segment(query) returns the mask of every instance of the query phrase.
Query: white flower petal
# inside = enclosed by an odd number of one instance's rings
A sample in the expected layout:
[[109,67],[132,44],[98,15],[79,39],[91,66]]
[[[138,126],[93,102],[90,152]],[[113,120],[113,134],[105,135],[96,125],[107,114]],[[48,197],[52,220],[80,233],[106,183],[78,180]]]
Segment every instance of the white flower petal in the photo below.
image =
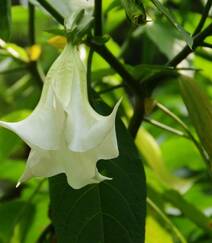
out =
[[65,131],[66,141],[71,151],[79,152],[83,152],[91,149],[99,145],[104,139],[113,127],[117,110],[120,103],[120,100],[114,108],[113,112],[108,116],[103,116],[94,111],[88,102],[87,91],[86,70],[84,65],[80,59],[78,50],[69,44],[64,49],[58,62],[54,66],[54,77],[52,76],[54,87],[55,92],[58,98],[61,102],[67,114],[66,126]]
[[64,172],[63,165],[62,161],[58,157],[58,153],[55,151],[48,151],[40,149],[32,149],[30,152],[27,162],[26,168],[23,174],[19,180],[21,183],[33,177],[33,176],[40,177],[50,177]]
[[95,151],[92,151],[81,153],[72,152],[66,148],[62,148],[58,151],[48,151],[39,149],[31,150],[27,163],[25,171],[19,180],[20,184],[21,183],[35,176],[38,177],[50,177],[61,173],[65,173],[69,184],[72,188],[77,189],[81,188],[89,184],[98,183],[104,180],[108,180],[109,178],[101,175],[98,171],[96,167],[97,160]]
[[88,151],[90,152],[77,153],[79,152],[69,152],[70,157],[69,158],[69,159],[64,161],[64,168],[68,183],[71,187],[75,189],[79,189],[89,184],[98,183],[99,183],[104,180],[110,180],[110,178],[102,176],[98,171],[96,167],[97,160],[96,159],[96,154],[92,151]]
[[[60,143],[61,137],[61,127],[63,126],[63,122],[64,118],[61,115],[62,114],[61,110],[61,106],[59,102],[57,102],[55,97],[51,88],[47,90],[45,86],[40,102],[30,116],[23,120],[19,122],[8,122],[0,121],[0,126],[4,127],[12,131],[22,138],[30,147],[36,146],[45,149],[57,149]],[[60,112],[60,117],[57,116]]]

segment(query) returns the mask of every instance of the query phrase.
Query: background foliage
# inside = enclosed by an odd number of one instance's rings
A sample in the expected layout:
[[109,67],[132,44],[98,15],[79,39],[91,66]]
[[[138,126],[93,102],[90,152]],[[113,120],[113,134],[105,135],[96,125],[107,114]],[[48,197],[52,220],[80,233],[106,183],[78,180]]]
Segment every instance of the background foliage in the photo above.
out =
[[[211,1],[153,0],[138,1],[134,0],[97,0],[94,15],[96,21],[83,38],[82,52],[87,53],[85,60],[88,65],[88,77],[92,88],[95,92],[95,101],[99,105],[100,99],[112,107],[119,98],[124,97],[118,114],[130,132],[125,129],[118,118],[117,124],[121,156],[117,160],[99,164],[102,170],[108,169],[113,176],[115,188],[121,191],[138,219],[130,225],[126,223],[130,216],[123,206],[125,202],[120,195],[114,198],[115,193],[108,192],[109,186],[105,183],[93,187],[92,194],[85,198],[76,215],[71,215],[66,226],[73,233],[65,236],[64,231],[60,224],[72,199],[85,191],[72,192],[67,186],[62,176],[51,178],[50,183],[51,203],[49,197],[48,181],[33,179],[16,189],[15,185],[24,168],[29,149],[18,137],[0,127],[0,243],[58,242],[95,242],[117,243],[122,242],[144,242],[144,223],[146,219],[146,243],[171,243],[175,242],[208,243],[212,241],[212,191],[211,187],[212,135],[212,110],[210,100],[212,95],[211,82],[211,42],[212,27],[211,20]],[[44,1],[16,1],[0,0],[0,120],[16,121],[23,119],[31,112],[38,102],[42,87],[43,77],[65,44],[66,40],[62,25],[65,12],[72,11],[66,0],[56,1],[52,0]],[[91,223],[84,234],[77,240],[73,237],[75,228],[70,224],[87,218],[89,211],[85,206],[97,196],[100,190],[102,201],[93,207],[95,213],[99,206],[104,213]],[[132,236],[126,238],[121,230],[116,234],[104,215],[107,210],[114,216],[117,211],[116,219],[120,220]],[[62,207],[58,207],[57,194],[63,186],[66,200]],[[96,227],[102,219],[106,224],[97,231]],[[129,175],[133,172],[133,184],[129,186]],[[145,169],[146,183],[142,168],[143,164]],[[116,170],[115,165],[119,165],[122,169]],[[132,137],[135,139],[136,149]],[[129,193],[135,189],[135,193]],[[124,167],[125,175],[122,171]]]

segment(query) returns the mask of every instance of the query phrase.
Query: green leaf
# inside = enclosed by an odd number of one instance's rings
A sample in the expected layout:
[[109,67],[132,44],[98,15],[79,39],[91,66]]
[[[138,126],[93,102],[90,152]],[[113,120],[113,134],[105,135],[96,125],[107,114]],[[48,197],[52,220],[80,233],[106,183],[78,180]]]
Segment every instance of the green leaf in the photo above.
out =
[[145,159],[148,165],[154,172],[157,177],[161,180],[166,188],[173,188],[182,192],[186,191],[191,187],[192,183],[191,181],[185,180],[174,175],[170,173],[164,162],[164,160],[161,149],[160,148],[153,136],[147,131],[143,128],[142,128],[138,131],[135,142],[138,148],[141,153]]
[[[147,199],[148,209],[151,210],[152,214],[156,216],[159,221],[168,229],[168,231],[172,233],[173,234],[171,234],[173,238],[173,242],[186,243],[187,243],[186,239],[184,237],[178,229],[166,215],[163,209],[161,209],[155,200],[152,200],[152,198],[148,196]],[[157,234],[157,238],[158,240],[158,236]],[[152,237],[154,237],[153,234]],[[148,189],[149,191],[149,188]]]
[[166,200],[170,202],[175,206],[181,210],[183,214],[187,216],[190,219],[198,226],[206,231],[212,236],[212,226],[211,228],[212,221],[207,217],[193,205],[185,200],[182,196],[181,194],[180,194],[176,191],[172,190],[168,190],[163,195]]
[[[146,226],[146,243],[155,243],[155,239],[157,239],[157,243],[173,243],[172,237],[170,233],[166,228],[161,225],[159,221],[152,215],[149,214],[147,217]],[[149,211],[151,212],[150,209]]]
[[100,171],[108,176],[113,178],[113,180],[91,185],[79,190],[74,190],[68,185],[64,175],[60,175],[50,178],[49,182],[50,186],[50,194],[52,218],[56,231],[59,243],[65,243],[69,242],[76,243],[86,243],[90,242],[101,243],[144,243],[144,229],[146,209],[146,190],[144,170],[137,151],[131,138],[126,129],[119,119],[117,122],[117,132],[120,155],[117,159],[98,162]]
[[0,40],[0,47],[3,49],[10,55],[16,59],[20,60],[24,62],[29,62],[29,58],[27,53],[25,49],[13,43],[7,43],[1,39]]
[[182,36],[190,48],[192,49],[193,43],[193,39],[191,35],[187,32],[185,30],[180,24],[178,24],[167,8],[163,6],[160,2],[161,1],[155,0],[151,0],[156,7],[157,7],[160,12],[164,14],[167,18],[174,26],[179,32]]
[[[1,203],[0,206],[0,226],[1,224],[0,231],[0,240],[5,243],[8,242],[23,242],[27,232],[33,221],[34,213],[34,205],[31,204],[24,201],[19,200],[15,200],[5,203]],[[25,209],[25,214],[21,217],[20,221],[17,222],[17,218],[24,207]]]
[[212,132],[211,134],[212,128],[212,106],[210,101],[208,97],[195,82],[193,79],[188,78],[184,78],[179,81],[180,85],[180,87],[183,99],[188,110],[190,118],[202,143],[203,146],[207,153],[209,157],[210,163],[210,167],[212,170]]
[[0,3],[0,34],[0,38],[1,38],[7,41],[8,40],[10,36],[11,24],[11,1],[9,0],[1,0]]

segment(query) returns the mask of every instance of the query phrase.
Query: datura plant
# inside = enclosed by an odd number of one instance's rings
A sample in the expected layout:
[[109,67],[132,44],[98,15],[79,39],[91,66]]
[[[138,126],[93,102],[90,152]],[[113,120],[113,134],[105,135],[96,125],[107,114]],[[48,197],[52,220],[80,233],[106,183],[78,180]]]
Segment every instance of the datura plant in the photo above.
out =
[[69,43],[64,49],[61,54],[53,64],[46,77],[41,97],[37,106],[30,116],[23,120],[18,122],[7,122],[1,121],[0,125],[14,132],[26,142],[31,148],[25,170],[19,181],[18,185],[34,176],[41,177],[50,177],[62,173],[66,174],[68,183],[72,188],[77,189],[81,188],[89,184],[98,183],[109,178],[100,174],[96,166],[98,160],[102,159],[107,160],[117,157],[119,153],[117,143],[115,127],[115,117],[120,102],[119,101],[109,116],[103,116],[95,112],[88,102],[86,76],[86,68],[80,59],[77,47]]

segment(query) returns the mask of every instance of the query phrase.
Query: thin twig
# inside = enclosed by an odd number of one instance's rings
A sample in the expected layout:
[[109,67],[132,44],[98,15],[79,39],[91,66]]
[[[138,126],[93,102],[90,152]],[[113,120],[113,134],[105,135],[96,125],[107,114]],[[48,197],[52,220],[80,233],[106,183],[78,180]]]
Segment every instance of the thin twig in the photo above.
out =
[[[28,8],[29,13],[28,24],[28,33],[29,43],[31,46],[35,44],[36,39],[35,30],[35,8],[33,4],[29,3]],[[37,61],[30,61],[29,65],[28,66],[31,73],[33,77],[35,77],[36,81],[37,80],[39,81],[37,82],[41,88],[43,85],[43,78],[41,73],[38,67]]]
[[93,40],[89,40],[85,43],[96,52],[102,56],[111,66],[123,79],[131,90],[136,94],[140,96],[143,92],[140,87],[139,83],[127,70],[124,66],[111,52],[107,47],[103,45],[99,45],[92,41]]
[[28,5],[29,15],[28,28],[29,34],[28,32],[29,36],[29,45],[32,46],[35,42],[35,9],[34,5],[29,2]]
[[95,19],[94,32],[95,36],[102,36],[103,32],[102,29],[102,0],[95,0],[95,6],[94,15]]
[[174,120],[183,127],[184,130],[189,131],[189,130],[186,124],[177,116],[166,107],[158,102],[155,102],[155,106],[163,112]]
[[91,82],[92,76],[92,65],[93,53],[94,53],[92,49],[90,49],[89,52],[87,62],[87,80],[88,94],[88,98],[90,103],[92,102],[92,98],[91,100],[92,94]]
[[206,20],[208,16],[208,14],[210,10],[212,4],[212,0],[208,0],[205,6],[200,20],[193,34],[193,36],[194,36],[200,32],[204,26]]
[[162,129],[167,131],[171,133],[185,138],[189,138],[188,135],[179,130],[173,128],[157,121],[153,119],[145,118],[144,117],[144,121],[150,124]]
[[160,103],[156,102],[156,107],[157,107],[166,114],[174,120],[183,128],[187,135],[187,139],[188,137],[194,144],[199,151],[204,160],[208,167],[209,164],[210,166],[210,162],[208,157],[200,143],[198,142],[191,132],[188,127],[181,119],[168,109]]
[[163,222],[166,222],[175,234],[178,239],[182,243],[186,243],[186,241],[178,229],[165,214],[149,197],[147,197],[147,202],[150,207],[165,221]]
[[48,1],[44,0],[37,0],[37,1],[43,8],[47,10],[56,21],[63,25],[64,25],[64,20],[63,16],[61,16],[59,12],[53,7],[52,6]]
[[212,48],[212,44],[210,43],[204,42],[200,45],[203,47]]
[[143,99],[138,96],[135,96],[136,100],[135,102],[133,115],[131,119],[129,124],[128,129],[133,138],[135,138],[138,130],[140,126],[141,121],[143,121],[145,113],[145,103]]

